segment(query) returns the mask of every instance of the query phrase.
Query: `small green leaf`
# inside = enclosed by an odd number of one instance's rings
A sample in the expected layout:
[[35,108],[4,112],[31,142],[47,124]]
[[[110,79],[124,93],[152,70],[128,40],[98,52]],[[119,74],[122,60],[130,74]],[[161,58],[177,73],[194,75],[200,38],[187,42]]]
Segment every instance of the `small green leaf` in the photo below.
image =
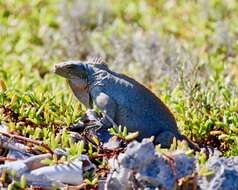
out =
[[138,132],[129,133],[125,138],[126,141],[130,141],[135,139],[139,136],[139,132],[137,131]]

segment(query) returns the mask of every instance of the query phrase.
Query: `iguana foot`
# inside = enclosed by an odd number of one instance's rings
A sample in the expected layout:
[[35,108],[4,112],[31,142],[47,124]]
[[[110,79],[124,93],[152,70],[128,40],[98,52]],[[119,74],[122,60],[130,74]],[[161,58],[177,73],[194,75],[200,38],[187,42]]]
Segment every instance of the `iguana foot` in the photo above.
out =
[[84,131],[85,127],[84,123],[80,122],[76,124],[75,124],[71,126],[70,126],[68,130],[74,132],[79,132],[80,133]]
[[154,144],[160,144],[162,148],[169,148],[171,145],[173,141],[173,138],[177,136],[173,135],[175,134],[169,131],[165,131],[161,133],[156,136],[155,137]]
[[105,143],[109,141],[112,136],[107,129],[99,129],[97,132],[97,137],[99,138],[100,142]]
[[81,118],[79,122],[77,124],[73,124],[73,125],[69,127],[69,131],[77,132],[81,133],[82,132],[88,127],[90,128],[90,126],[97,126],[101,127],[102,124],[101,124],[99,120],[100,120],[100,118],[96,111],[89,109]]
[[173,133],[169,131],[166,131],[161,133],[155,137],[154,144],[160,144],[162,148],[170,148],[171,144],[173,143],[173,139],[176,138],[176,140],[178,140],[183,141],[183,140],[187,142],[188,146],[195,151],[200,151],[200,148],[186,137],[182,135],[178,134],[180,135],[177,136]]

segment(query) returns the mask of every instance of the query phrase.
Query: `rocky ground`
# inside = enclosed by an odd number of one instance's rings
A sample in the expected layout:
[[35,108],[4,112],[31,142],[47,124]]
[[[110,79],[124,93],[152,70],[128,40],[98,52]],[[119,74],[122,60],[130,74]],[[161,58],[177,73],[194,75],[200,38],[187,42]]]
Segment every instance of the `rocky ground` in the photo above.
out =
[[[7,136],[6,128],[2,126],[1,131],[1,147],[7,151],[5,162],[0,165],[0,172],[1,176],[6,176],[6,172],[15,172],[15,175],[7,175],[10,180],[18,180],[20,184],[19,187],[22,188],[23,181],[25,180],[25,185],[29,185],[43,189],[56,187],[62,189],[68,186],[72,189],[76,189],[85,188],[89,189],[93,188],[104,189],[116,189],[120,190],[127,189],[152,189],[175,190],[229,190],[238,188],[238,157],[232,157],[228,158],[221,156],[220,152],[215,150],[206,157],[204,153],[200,153],[194,154],[186,148],[179,148],[170,151],[154,146],[150,139],[145,139],[141,142],[135,141],[131,142],[119,152],[110,155],[109,153],[102,155],[106,160],[107,168],[104,174],[99,177],[95,184],[85,184],[85,175],[89,175],[95,176],[100,169],[100,165],[95,164],[95,160],[88,154],[82,154],[73,159],[61,161],[49,164],[45,161],[59,157],[67,156],[68,152],[62,149],[57,149],[52,153],[44,154],[39,152],[29,153],[29,148],[26,143],[29,139],[25,138],[25,143],[19,143],[19,136]],[[106,145],[118,146],[112,150],[116,151],[120,145],[112,140]],[[5,185],[7,179],[3,179],[2,184]],[[208,158],[202,161],[202,157]]]

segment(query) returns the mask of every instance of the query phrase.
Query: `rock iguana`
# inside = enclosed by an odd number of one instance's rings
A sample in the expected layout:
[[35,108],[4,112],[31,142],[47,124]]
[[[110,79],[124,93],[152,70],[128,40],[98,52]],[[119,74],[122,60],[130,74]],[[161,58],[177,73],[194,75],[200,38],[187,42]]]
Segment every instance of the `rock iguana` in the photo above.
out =
[[117,73],[109,69],[107,65],[101,62],[95,63],[76,61],[66,61],[68,62],[59,63],[54,66],[54,72],[59,75],[67,79],[70,86],[78,100],[88,108],[92,108],[94,103],[99,109],[105,113],[105,115],[102,119],[101,122],[105,128],[111,127],[111,123],[106,116],[108,116],[118,125],[126,126],[130,132],[139,131],[139,135],[138,140],[148,137],[154,136],[156,144],[160,143],[162,147],[169,147],[171,144],[174,137],[180,140],[186,140],[190,147],[197,149],[187,138],[181,135],[178,131],[175,119],[172,114],[162,101],[144,86],[135,80],[125,75]]

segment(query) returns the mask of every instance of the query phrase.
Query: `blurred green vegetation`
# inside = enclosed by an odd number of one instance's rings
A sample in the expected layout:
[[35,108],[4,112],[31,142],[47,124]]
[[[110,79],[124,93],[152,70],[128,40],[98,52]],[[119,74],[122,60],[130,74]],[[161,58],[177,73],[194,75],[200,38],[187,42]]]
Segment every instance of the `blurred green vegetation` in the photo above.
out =
[[203,0],[192,1],[178,0],[139,0],[87,0],[70,1],[64,0],[0,0],[0,95],[0,121],[7,123],[11,130],[30,137],[43,140],[54,148],[63,145],[76,146],[71,142],[66,142],[65,137],[58,137],[57,143],[54,138],[59,126],[68,126],[77,121],[85,109],[73,96],[63,79],[56,76],[50,71],[53,64],[68,59],[85,59],[90,56],[101,55],[114,70],[125,73],[135,78],[153,90],[157,95],[163,99],[173,112],[177,120],[181,132],[197,143],[216,147],[224,152],[227,156],[238,155],[238,98],[237,94],[238,64],[238,2],[234,0],[213,0],[209,1]]

